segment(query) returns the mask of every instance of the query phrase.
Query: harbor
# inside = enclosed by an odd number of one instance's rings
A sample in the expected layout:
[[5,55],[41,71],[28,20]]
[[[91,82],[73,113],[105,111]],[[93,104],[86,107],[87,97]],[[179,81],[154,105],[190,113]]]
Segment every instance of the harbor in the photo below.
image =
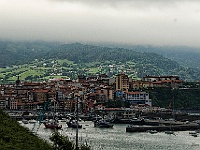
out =
[[[126,128],[129,124],[114,124],[113,128],[98,128],[94,127],[94,123],[91,121],[81,121],[80,123],[82,127],[79,131],[79,144],[87,142],[91,147],[94,150],[148,150],[162,150],[160,149],[167,150],[195,150],[200,149],[200,136],[195,137],[191,135],[191,132],[194,132],[194,130],[186,131],[178,131],[171,135],[165,134],[165,132],[157,132],[156,134],[152,134],[148,132],[136,132],[132,133],[126,132]],[[76,129],[69,128],[65,122],[59,121],[60,125],[62,125],[62,129],[58,131],[62,134],[68,136],[70,139],[75,141]],[[41,124],[37,133],[37,136],[50,142],[49,139],[54,130],[48,129],[47,130],[43,124]],[[25,124],[21,123],[22,126],[32,129],[34,125],[32,124]]]
[[[80,115],[80,119],[79,123],[82,127],[77,129],[76,127],[73,128],[68,125],[69,118],[65,118],[72,115],[68,114],[66,117],[64,114],[60,114],[60,116],[55,116],[53,117],[57,117],[58,121],[57,125],[62,128],[56,128],[62,135],[67,136],[74,142],[78,139],[78,144],[83,144],[87,143],[89,145],[95,150],[122,150],[146,150],[148,147],[148,150],[159,150],[161,149],[170,150],[174,149],[179,150],[186,149],[195,150],[200,148],[199,135],[199,122],[197,123],[198,120],[193,119],[200,119],[198,114],[193,115],[185,114],[173,114],[174,118],[166,118],[173,115],[169,114],[162,114],[163,118],[157,117],[161,114],[146,114],[145,116],[141,116],[137,118],[123,119],[117,121],[124,121],[123,123],[115,122],[111,119],[110,122],[112,126],[110,127],[103,128],[96,124],[95,125],[94,119],[102,119],[103,117],[96,114],[92,115],[93,117],[90,116]],[[54,131],[54,129],[46,126],[46,123],[41,122],[29,123],[34,119],[33,116],[37,119],[38,118],[37,113],[30,113],[24,114],[20,116],[19,113],[15,114],[10,113],[10,117],[17,120],[23,126],[27,128],[39,137],[51,143],[49,139]],[[44,117],[45,120],[50,120],[53,116],[49,115]],[[22,122],[21,118],[27,120],[27,122]],[[175,120],[175,115],[177,119],[181,116],[180,120]],[[78,138],[77,135],[77,130],[78,132]],[[15,116],[18,114],[18,117]]]
[[[148,150],[159,150],[161,149],[170,150],[174,149],[179,150],[186,149],[195,150],[200,148],[199,131],[199,124],[197,121],[192,119],[199,119],[199,114],[192,115],[184,114],[186,115],[181,114],[181,120],[176,120],[173,118],[165,118],[169,115],[166,114],[164,119],[159,117],[158,118],[159,114],[146,114],[148,115],[137,118],[132,118],[131,120],[125,119],[117,120],[124,122],[118,123],[113,120],[110,120],[110,127],[104,125],[103,127],[96,124],[95,119],[100,119],[101,121],[102,117],[94,114],[92,118],[87,116],[81,115],[78,123],[81,127],[77,129],[75,125],[72,129],[69,125],[70,118],[62,118],[63,116],[58,119],[58,125],[62,127],[58,130],[62,135],[70,137],[68,138],[75,142],[77,139],[79,144],[86,144],[90,145],[92,149],[97,150],[124,150],[146,150],[148,147]],[[20,119],[19,123],[30,130],[39,137],[47,141],[48,142],[52,142],[48,139],[54,131],[52,128],[47,128],[44,122],[40,123],[39,122],[32,124],[28,116],[25,116],[29,119],[27,123],[23,123]],[[47,116],[44,118],[48,118],[51,120],[52,116]],[[178,115],[173,115],[177,117],[178,119]],[[77,130],[78,132],[78,138],[77,135]]]

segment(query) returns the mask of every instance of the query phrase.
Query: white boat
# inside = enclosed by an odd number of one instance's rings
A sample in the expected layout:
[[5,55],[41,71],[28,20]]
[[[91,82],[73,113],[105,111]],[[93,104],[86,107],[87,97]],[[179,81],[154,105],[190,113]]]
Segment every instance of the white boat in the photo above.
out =
[[174,134],[174,131],[170,130],[164,132],[167,134]]
[[113,126],[114,125],[110,124],[110,122],[105,121],[107,120],[102,119],[94,122],[94,127],[105,128],[113,128]]
[[62,118],[57,121],[61,122],[67,122],[67,119],[66,118]]
[[16,121],[20,124],[22,124],[22,121]]
[[149,130],[148,132],[152,134],[158,133],[157,132],[157,130]]
[[29,121],[25,119],[22,119],[22,123],[27,124],[29,123]]
[[28,123],[32,124],[37,123],[37,121],[33,119],[32,119],[28,121],[30,122]]

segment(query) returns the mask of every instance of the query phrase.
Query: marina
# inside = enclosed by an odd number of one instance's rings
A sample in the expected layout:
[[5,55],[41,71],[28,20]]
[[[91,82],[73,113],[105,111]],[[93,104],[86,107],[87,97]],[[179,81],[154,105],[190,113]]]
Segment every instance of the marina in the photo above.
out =
[[[173,149],[180,150],[195,150],[200,149],[200,137],[197,135],[200,133],[194,134],[190,133],[196,133],[195,130],[187,131],[178,131],[173,134],[167,134],[164,132],[136,132],[132,133],[126,132],[126,128],[129,124],[116,124],[111,128],[95,128],[93,121],[81,121],[82,128],[77,131],[79,131],[79,135],[78,139],[80,144],[87,142],[91,146],[93,150],[150,150],[175,150]],[[57,131],[62,134],[68,136],[70,139],[75,141],[76,129],[69,128],[65,122],[60,121],[59,124],[62,125],[62,129]],[[54,130],[46,129],[44,125],[41,124],[36,134],[40,137],[50,142],[49,138]],[[20,120],[21,125],[30,129],[30,131],[33,127],[33,124],[23,124]]]

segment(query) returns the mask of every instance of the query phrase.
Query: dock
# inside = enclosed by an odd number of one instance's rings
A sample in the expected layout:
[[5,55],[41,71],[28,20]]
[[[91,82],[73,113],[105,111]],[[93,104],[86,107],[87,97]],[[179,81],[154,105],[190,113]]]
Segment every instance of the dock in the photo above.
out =
[[157,126],[143,125],[128,125],[126,128],[126,132],[147,132],[149,130],[155,130],[159,132],[171,130],[174,131],[181,131],[196,130],[200,128],[199,124],[191,122],[187,123],[186,125],[186,123],[176,122],[175,124],[175,122],[172,124],[167,124],[169,123],[163,124],[161,124]]

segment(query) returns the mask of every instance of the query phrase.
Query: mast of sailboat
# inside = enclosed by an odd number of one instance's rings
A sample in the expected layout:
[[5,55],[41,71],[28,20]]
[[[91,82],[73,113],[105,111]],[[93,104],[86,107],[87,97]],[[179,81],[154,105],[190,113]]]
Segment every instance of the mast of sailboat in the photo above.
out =
[[173,119],[175,119],[175,115],[174,104],[174,87],[172,90],[173,94],[172,92],[173,96],[172,101],[172,111]]
[[78,147],[78,96],[76,96],[76,150],[80,149]]
[[76,102],[76,150],[80,149],[78,147],[78,126],[79,126],[78,122],[79,118],[78,113],[79,113],[78,106],[78,100],[79,102],[81,96],[81,99],[83,95],[82,91],[77,91],[75,92]]

